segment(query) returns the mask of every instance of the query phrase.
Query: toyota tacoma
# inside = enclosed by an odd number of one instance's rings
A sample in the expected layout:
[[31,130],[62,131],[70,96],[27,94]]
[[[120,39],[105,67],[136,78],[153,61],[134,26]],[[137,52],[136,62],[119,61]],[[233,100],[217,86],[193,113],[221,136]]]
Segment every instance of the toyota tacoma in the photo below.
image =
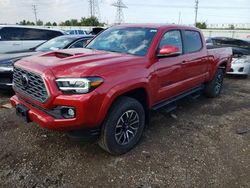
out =
[[148,119],[150,110],[155,110],[161,108],[167,108],[183,97],[203,91],[208,97],[217,97],[221,92],[224,74],[230,69],[232,57],[232,48],[207,49],[204,38],[200,30],[192,27],[173,25],[137,24],[115,26],[106,30],[89,42],[85,49],[69,49],[50,52],[25,58],[15,63],[13,79],[14,83],[13,87],[16,93],[11,99],[11,103],[16,109],[16,113],[27,122],[34,122],[47,129],[65,132],[72,137],[97,138],[99,144],[103,149],[112,154],[122,154],[128,152],[139,142]]

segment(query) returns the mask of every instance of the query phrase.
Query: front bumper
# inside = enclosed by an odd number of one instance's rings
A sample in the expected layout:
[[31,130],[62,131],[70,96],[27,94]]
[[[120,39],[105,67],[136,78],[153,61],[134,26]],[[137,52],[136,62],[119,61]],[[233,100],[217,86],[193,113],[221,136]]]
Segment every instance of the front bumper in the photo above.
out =
[[238,64],[233,64],[232,63],[231,68],[227,73],[227,74],[242,75],[249,75],[250,71],[250,64],[248,63],[236,63]]
[[41,107],[37,106],[25,99],[17,95],[13,96],[10,100],[13,107],[15,107],[19,104],[26,106],[29,110],[28,112],[29,120],[38,124],[43,128],[58,131],[67,132],[72,130],[85,129],[89,130],[99,128],[101,123],[98,120],[97,116],[99,112],[99,108],[101,107],[101,100],[98,99],[98,94],[94,92],[90,94],[82,95],[77,95],[65,96],[63,95],[56,97],[53,103],[55,107],[61,106],[65,106],[74,107],[76,111],[76,115],[75,118],[69,119],[58,119],[47,112],[54,109],[42,109]]

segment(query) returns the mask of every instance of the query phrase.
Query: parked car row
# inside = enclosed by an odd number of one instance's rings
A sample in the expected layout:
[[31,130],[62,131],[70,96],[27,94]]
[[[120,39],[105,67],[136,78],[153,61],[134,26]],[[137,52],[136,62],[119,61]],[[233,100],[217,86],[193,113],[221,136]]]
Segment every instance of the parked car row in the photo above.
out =
[[44,52],[54,51],[57,50],[71,48],[82,48],[86,45],[87,41],[94,37],[93,36],[79,35],[64,35],[52,39],[42,44],[37,46],[38,47],[27,49],[29,50],[15,51],[11,52],[0,55],[0,88],[6,88],[10,89],[12,87],[13,71],[13,67],[14,63],[22,58]]
[[20,50],[27,50],[35,47],[42,43],[58,36],[65,35],[82,35],[80,36],[86,35],[84,36],[96,35],[104,29],[102,28],[93,28],[89,33],[85,30],[71,30],[65,31],[52,29],[44,28],[39,28],[23,26],[13,26],[15,25],[8,26],[4,25],[0,25],[0,53],[4,53],[9,52]]
[[231,69],[227,72],[227,74],[236,75],[241,75],[247,78],[250,73],[250,41],[248,40],[243,40],[230,38],[222,37],[214,37],[212,38],[208,38],[206,41],[208,49],[209,48],[210,48],[231,47],[233,51],[233,57]]

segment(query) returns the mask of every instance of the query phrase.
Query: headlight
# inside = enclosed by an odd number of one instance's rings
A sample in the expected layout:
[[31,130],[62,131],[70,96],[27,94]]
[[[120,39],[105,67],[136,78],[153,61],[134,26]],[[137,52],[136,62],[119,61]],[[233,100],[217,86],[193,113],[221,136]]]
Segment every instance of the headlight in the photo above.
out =
[[93,90],[99,86],[103,83],[103,79],[99,77],[88,77],[84,78],[61,78],[56,80],[57,85],[59,89],[60,90],[67,94],[81,94],[88,93]]

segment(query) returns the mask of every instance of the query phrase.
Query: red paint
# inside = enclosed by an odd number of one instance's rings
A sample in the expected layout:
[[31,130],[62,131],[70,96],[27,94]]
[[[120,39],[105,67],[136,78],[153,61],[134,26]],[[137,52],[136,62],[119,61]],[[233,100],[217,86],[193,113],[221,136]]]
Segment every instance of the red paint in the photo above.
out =
[[[151,45],[148,54],[144,57],[85,49],[71,49],[59,51],[69,55],[61,56],[54,52],[28,57],[17,62],[15,66],[40,74],[44,79],[50,93],[50,99],[44,104],[39,103],[19,93],[11,98],[11,104],[15,106],[20,103],[25,105],[30,109],[29,114],[31,120],[39,124],[41,127],[61,131],[66,131],[74,129],[87,128],[95,128],[101,125],[110,107],[115,99],[125,93],[134,89],[140,88],[144,88],[147,94],[147,99],[149,108],[158,103],[177,95],[186,90],[191,89],[201,84],[211,80],[220,64],[225,62],[227,63],[226,70],[229,70],[231,65],[232,53],[231,49],[225,48],[211,50],[207,50],[202,33],[203,47],[198,53],[186,54],[174,57],[157,58],[156,54],[160,40],[165,32],[173,29],[184,30],[195,30],[201,32],[197,29],[183,26],[171,25],[133,25],[133,27],[144,27],[157,28],[158,32]],[[77,95],[65,95],[56,87],[55,78],[74,77],[85,77],[87,76],[99,76],[104,79],[104,83],[93,91],[87,94]],[[61,120],[55,119],[24,101],[19,96],[21,96],[28,101],[46,110],[50,110],[57,106],[72,106],[76,108],[76,118],[68,120],[62,119]]]

